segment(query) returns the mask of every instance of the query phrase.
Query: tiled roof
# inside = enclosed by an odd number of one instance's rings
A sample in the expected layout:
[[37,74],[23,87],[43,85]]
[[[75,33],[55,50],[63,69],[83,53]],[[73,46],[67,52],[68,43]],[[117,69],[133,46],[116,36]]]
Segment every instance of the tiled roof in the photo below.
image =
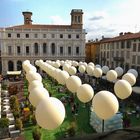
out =
[[5,28],[8,29],[14,29],[12,28],[16,29],[14,28],[19,29],[70,29],[71,27],[71,25],[48,25],[34,24],[30,24],[28,25],[21,25],[9,27]]
[[120,35],[116,37],[105,40],[102,40],[101,43],[112,42],[125,40],[136,39],[140,38],[140,32],[136,33],[125,33],[122,35]]

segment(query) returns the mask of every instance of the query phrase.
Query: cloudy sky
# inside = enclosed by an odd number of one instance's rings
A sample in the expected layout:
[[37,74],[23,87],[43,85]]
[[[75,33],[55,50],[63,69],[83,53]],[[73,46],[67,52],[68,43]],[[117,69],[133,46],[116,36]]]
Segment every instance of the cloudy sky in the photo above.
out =
[[140,10],[140,0],[67,0],[14,0],[0,0],[0,27],[4,27],[23,24],[23,22],[22,11],[26,11],[27,10],[33,12],[33,23],[46,24],[70,24],[70,15],[71,9],[83,9],[84,15],[84,29],[85,27],[87,33],[86,38],[87,40],[91,39],[100,38],[103,36],[108,37],[116,36],[121,32],[139,32],[140,30],[140,14],[139,16]]

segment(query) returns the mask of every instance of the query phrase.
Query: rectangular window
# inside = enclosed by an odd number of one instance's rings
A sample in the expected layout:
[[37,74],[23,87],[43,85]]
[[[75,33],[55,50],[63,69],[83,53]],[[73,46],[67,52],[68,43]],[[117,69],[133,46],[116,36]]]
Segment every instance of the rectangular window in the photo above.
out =
[[126,56],[126,58],[130,58],[130,51],[125,52],[127,53]]
[[51,34],[51,38],[55,38],[55,34]]
[[12,47],[10,46],[8,46],[8,55],[11,55],[12,53]]
[[107,58],[109,58],[109,52],[107,50]]
[[138,45],[138,52],[140,52],[140,42]]
[[28,38],[29,38],[29,34],[25,34],[25,37]]
[[46,54],[47,52],[47,47],[46,43],[43,43],[43,53]]
[[76,54],[79,54],[79,47],[76,47]]
[[132,56],[132,64],[136,64],[136,56]]
[[71,55],[71,47],[69,45],[68,50],[68,55]]
[[131,46],[131,41],[129,39],[127,42],[127,48],[130,48]]
[[17,37],[18,38],[20,38],[20,34],[18,32]]
[[71,34],[68,34],[68,38],[70,39],[71,38]]
[[63,52],[63,47],[60,47],[60,53],[62,56]]
[[124,49],[125,47],[125,42],[123,41],[121,41],[121,48]]
[[20,46],[17,46],[17,54],[20,54],[21,53],[21,49]]
[[11,38],[11,33],[8,33],[8,38]]
[[60,34],[60,38],[63,38],[63,34]]
[[140,56],[138,56],[137,59],[137,64],[139,64],[140,66]]
[[46,38],[46,34],[43,34],[43,38]]
[[136,43],[134,43],[133,46],[133,52],[136,52]]
[[29,55],[29,46],[26,46],[26,55]]
[[78,35],[77,33],[76,38],[79,39],[79,34]]
[[34,34],[34,38],[38,38],[38,34]]

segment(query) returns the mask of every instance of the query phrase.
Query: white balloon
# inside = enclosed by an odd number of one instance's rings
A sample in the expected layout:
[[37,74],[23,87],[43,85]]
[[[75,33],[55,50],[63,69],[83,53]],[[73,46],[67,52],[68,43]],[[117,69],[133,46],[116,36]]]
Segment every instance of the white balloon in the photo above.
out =
[[39,104],[36,109],[35,114],[35,115],[38,125],[45,129],[51,130],[55,129],[61,125],[65,117],[65,110],[64,106],[61,101],[56,98],[52,97],[51,96],[48,100],[44,100],[41,102]]
[[123,70],[121,67],[116,67],[115,70],[117,73],[118,77],[122,76],[124,71]]
[[128,81],[132,87],[136,82],[136,77],[131,73],[127,73],[123,75],[122,79]]
[[29,98],[30,103],[35,107],[39,104],[40,101],[45,100],[48,98],[49,98],[49,94],[47,90],[45,88],[39,87],[35,87],[37,88],[34,88],[30,91]]
[[117,99],[111,92],[107,91],[101,91],[97,93],[96,94],[93,99],[92,102],[93,109],[99,118],[106,120],[111,118],[112,117],[117,113],[119,108],[119,104]]
[[70,77],[68,73],[69,72],[64,71],[60,71],[58,74],[58,75],[57,79],[59,84],[65,85],[66,84],[66,80]]
[[114,88],[115,93],[117,96],[118,97],[121,99],[125,99],[127,98],[131,95],[132,91],[132,88],[128,81],[124,80],[119,80],[115,83]]
[[100,68],[96,68],[98,67],[94,68],[93,75],[97,78],[98,78],[102,76],[102,69]]
[[40,74],[32,71],[28,72],[26,75],[26,79],[27,79],[29,83],[33,81],[33,80],[37,80],[42,81],[42,78]]
[[77,89],[81,86],[82,83],[80,78],[77,76],[70,76],[66,81],[66,86],[70,92],[71,90],[72,93],[76,93]]
[[105,74],[109,71],[109,67],[107,66],[103,66],[102,69],[103,73]]
[[129,73],[131,73],[135,75],[136,79],[138,76],[138,72],[134,69],[130,69],[126,72]]
[[92,65],[88,65],[86,68],[86,70],[88,74],[88,75],[93,76],[94,67]]
[[75,75],[77,71],[77,70],[74,66],[70,66],[72,67],[69,67],[68,72],[70,75]]
[[117,72],[114,70],[110,70],[108,71],[106,76],[108,81],[112,81],[111,82],[116,80],[117,78]]
[[77,96],[78,98],[81,102],[86,103],[90,101],[93,97],[94,95],[94,91],[92,87],[88,84],[84,84],[80,86],[77,90]]
[[87,68],[83,65],[80,65],[78,69],[80,73],[84,73],[86,69]]

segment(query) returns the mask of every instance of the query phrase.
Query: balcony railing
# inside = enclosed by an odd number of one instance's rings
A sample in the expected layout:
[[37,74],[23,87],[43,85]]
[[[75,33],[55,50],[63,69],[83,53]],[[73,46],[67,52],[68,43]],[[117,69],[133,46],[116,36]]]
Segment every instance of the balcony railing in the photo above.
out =
[[114,61],[124,61],[124,57],[114,57]]

